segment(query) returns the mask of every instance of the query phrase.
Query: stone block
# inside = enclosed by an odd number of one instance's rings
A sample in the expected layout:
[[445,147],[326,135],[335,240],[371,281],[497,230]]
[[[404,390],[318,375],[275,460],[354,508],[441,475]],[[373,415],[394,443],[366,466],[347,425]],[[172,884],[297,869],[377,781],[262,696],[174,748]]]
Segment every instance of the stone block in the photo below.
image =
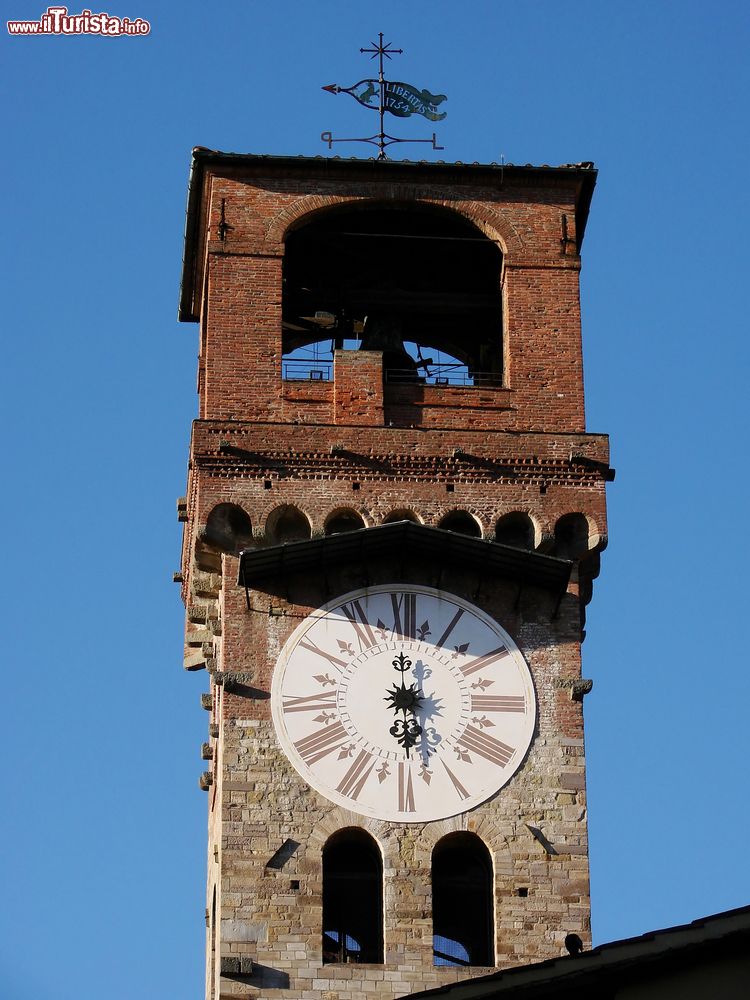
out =
[[202,652],[191,651],[186,653],[183,662],[183,668],[189,671],[194,671],[206,668],[206,662],[205,657]]

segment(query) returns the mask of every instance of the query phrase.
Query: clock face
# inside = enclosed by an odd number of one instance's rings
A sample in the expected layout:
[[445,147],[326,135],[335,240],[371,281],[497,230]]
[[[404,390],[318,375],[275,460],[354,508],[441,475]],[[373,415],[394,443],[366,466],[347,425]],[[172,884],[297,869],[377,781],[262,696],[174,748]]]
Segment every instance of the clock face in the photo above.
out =
[[279,740],[289,759],[306,782],[335,803],[360,814],[400,822],[422,822],[453,816],[480,804],[505,785],[520,766],[532,739],[536,713],[533,683],[524,658],[512,639],[495,621],[467,601],[430,588],[393,585],[352,592],[313,612],[290,637],[278,660],[272,684],[272,712]]

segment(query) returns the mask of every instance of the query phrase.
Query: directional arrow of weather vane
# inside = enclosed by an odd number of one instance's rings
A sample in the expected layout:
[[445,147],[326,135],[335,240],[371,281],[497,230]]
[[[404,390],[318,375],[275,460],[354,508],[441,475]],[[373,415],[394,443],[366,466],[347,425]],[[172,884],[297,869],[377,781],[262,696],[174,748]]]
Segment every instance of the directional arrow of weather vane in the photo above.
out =
[[334,138],[330,132],[323,132],[320,137],[331,148],[335,142],[364,142],[377,145],[379,149],[378,159],[386,159],[385,149],[394,143],[409,142],[431,142],[433,149],[439,150],[445,148],[437,145],[435,132],[430,139],[405,139],[394,137],[384,131],[384,115],[387,111],[397,117],[404,118],[419,114],[431,121],[441,121],[448,114],[437,109],[447,98],[444,94],[435,94],[403,82],[389,81],[384,78],[384,58],[390,59],[393,54],[401,54],[403,50],[390,48],[391,43],[383,43],[383,34],[379,33],[379,43],[371,42],[372,48],[361,48],[360,53],[372,53],[371,58],[377,57],[379,61],[378,79],[363,79],[349,87],[340,87],[336,83],[321,88],[332,94],[347,93],[362,105],[379,113],[380,131],[372,136],[359,138]]

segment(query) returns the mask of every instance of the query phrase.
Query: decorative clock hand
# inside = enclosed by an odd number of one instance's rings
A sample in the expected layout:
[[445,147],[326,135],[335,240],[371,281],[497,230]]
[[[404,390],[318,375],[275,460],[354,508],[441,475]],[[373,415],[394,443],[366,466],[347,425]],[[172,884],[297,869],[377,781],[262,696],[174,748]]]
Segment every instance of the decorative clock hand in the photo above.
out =
[[414,682],[408,688],[405,683],[404,674],[413,666],[411,661],[402,651],[393,662],[393,666],[401,675],[401,686],[394,685],[387,693],[385,700],[395,713],[402,712],[403,718],[397,719],[389,729],[390,734],[396,738],[398,743],[405,749],[407,758],[410,754],[410,750],[417,742],[422,733],[422,728],[415,718],[415,714],[422,701],[422,692]]

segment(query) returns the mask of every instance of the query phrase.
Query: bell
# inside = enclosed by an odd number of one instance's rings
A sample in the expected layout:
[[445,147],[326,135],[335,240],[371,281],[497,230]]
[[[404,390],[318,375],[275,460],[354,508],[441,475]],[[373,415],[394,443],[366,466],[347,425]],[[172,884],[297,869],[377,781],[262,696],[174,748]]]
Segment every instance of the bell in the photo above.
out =
[[359,350],[383,351],[383,368],[388,381],[413,381],[417,372],[417,364],[404,347],[401,319],[395,315],[375,313],[366,317]]

